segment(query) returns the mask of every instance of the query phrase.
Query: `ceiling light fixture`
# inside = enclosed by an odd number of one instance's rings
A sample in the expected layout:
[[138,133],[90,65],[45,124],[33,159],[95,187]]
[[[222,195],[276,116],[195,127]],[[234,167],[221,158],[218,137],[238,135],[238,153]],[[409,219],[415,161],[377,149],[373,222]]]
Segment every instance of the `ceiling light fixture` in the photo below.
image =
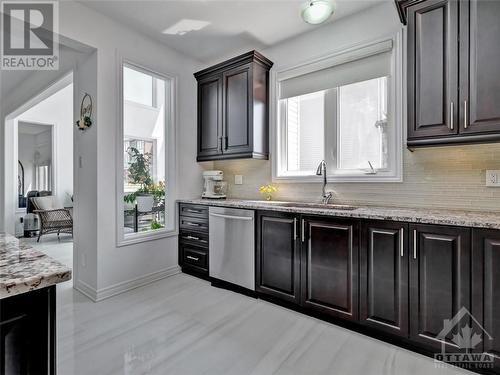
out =
[[193,31],[197,31],[202,29],[211,24],[207,21],[188,19],[182,19],[173,25],[163,31],[163,34],[174,35],[184,35],[189,32]]
[[313,24],[320,24],[324,22],[329,19],[335,10],[335,6],[333,0],[311,0],[303,5],[301,14],[302,18],[306,23]]

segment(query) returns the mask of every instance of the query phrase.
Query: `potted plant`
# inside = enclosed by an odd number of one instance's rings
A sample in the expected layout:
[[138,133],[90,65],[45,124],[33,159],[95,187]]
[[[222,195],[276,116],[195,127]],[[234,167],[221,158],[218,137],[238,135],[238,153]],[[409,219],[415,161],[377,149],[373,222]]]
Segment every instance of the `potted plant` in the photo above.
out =
[[153,185],[153,181],[150,174],[150,170],[152,161],[152,157],[151,153],[141,153],[134,147],[129,147],[127,151],[132,160],[129,164],[129,168],[128,173],[130,181],[134,184],[139,184],[140,188],[136,192],[129,194],[124,197],[124,201],[127,203],[132,203],[135,201],[137,204],[137,208],[139,212],[147,212],[152,210],[154,202],[154,195],[150,193],[149,186]]

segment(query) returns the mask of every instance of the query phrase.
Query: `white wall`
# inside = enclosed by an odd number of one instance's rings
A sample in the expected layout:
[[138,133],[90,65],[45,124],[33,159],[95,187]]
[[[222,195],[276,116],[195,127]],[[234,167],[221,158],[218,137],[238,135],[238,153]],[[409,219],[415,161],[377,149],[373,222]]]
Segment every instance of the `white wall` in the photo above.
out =
[[35,135],[31,134],[19,134],[18,141],[18,157],[19,161],[23,164],[24,170],[24,189],[23,194],[25,195],[28,191],[33,190],[34,183],[34,170],[33,165],[35,145]]
[[[104,296],[139,283],[143,280],[155,278],[177,270],[177,236],[116,248],[116,192],[114,178],[117,165],[117,144],[122,141],[117,139],[118,124],[118,80],[121,57],[157,72],[176,75],[178,79],[177,116],[177,156],[179,173],[177,181],[179,196],[188,197],[200,195],[202,167],[196,163],[196,83],[192,74],[199,68],[200,64],[120,25],[108,18],[72,1],[60,2],[60,30],[63,35],[97,48],[97,95],[95,124],[92,131],[96,132],[97,148],[97,186],[96,202],[97,208],[97,247],[96,259],[97,263],[96,288],[99,296]],[[90,162],[83,156],[84,166]],[[88,254],[95,249],[86,248]],[[90,28],[88,20],[93,20]],[[80,137],[86,137],[85,133]]]
[[68,195],[73,195],[73,94],[73,84],[71,84],[32,107],[17,117],[18,122],[33,123],[40,123],[53,125],[55,142],[53,151],[55,158],[52,164],[54,180],[54,190],[59,202],[66,206],[72,205]]

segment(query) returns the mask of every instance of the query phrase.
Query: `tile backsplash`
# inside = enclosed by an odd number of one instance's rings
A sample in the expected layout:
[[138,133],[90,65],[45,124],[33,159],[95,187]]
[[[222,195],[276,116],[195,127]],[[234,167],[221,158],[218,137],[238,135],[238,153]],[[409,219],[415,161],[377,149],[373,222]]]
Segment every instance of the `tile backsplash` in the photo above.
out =
[[[413,152],[404,149],[403,183],[333,183],[328,185],[326,189],[334,191],[334,200],[339,203],[356,204],[444,208],[453,209],[500,211],[500,188],[485,187],[485,170],[490,169],[500,169],[500,144],[453,146],[417,149]],[[261,199],[258,189],[262,184],[272,183],[271,170],[271,161],[250,160],[216,161],[213,168],[223,170],[229,185],[229,198]],[[278,192],[272,195],[274,200],[319,201],[321,194],[321,183],[275,183],[278,187]],[[243,185],[234,185],[234,178],[236,174],[243,175]]]

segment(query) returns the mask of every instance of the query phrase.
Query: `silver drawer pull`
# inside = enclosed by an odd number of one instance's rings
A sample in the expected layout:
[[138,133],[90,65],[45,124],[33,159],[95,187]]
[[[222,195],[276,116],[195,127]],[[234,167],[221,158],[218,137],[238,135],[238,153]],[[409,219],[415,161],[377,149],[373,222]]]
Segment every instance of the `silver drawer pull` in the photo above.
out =
[[297,238],[297,218],[294,218],[294,240],[297,240],[298,236]]
[[200,226],[200,224],[196,223],[189,222],[185,222],[186,225],[193,226]]
[[198,237],[196,237],[194,236],[189,235],[187,236],[182,237],[185,239],[195,240],[199,240],[197,241],[202,240]]
[[305,240],[305,221],[303,218],[301,221],[302,224],[301,229],[301,241],[304,242]]
[[202,211],[200,210],[190,209],[186,209],[183,211],[194,213],[202,213]]
[[188,255],[187,258],[191,260],[198,261],[199,261],[199,258],[191,256]]

